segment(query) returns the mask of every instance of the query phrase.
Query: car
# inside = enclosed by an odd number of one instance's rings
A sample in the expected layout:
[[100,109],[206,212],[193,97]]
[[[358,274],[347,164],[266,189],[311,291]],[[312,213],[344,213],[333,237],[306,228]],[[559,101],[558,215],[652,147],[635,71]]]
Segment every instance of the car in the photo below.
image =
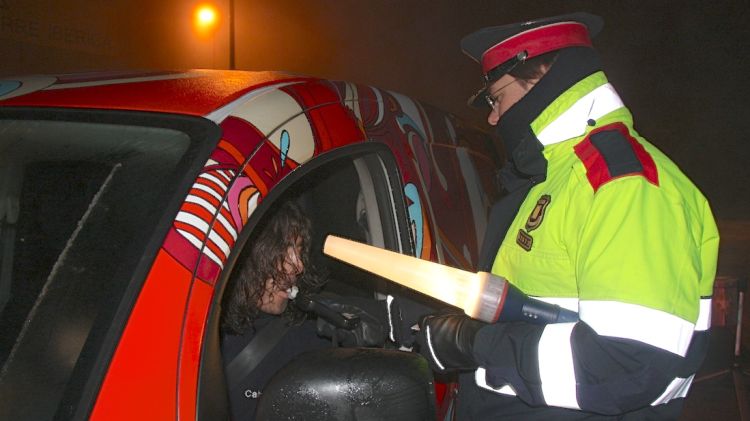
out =
[[[226,419],[228,411],[219,340],[219,317],[222,294],[238,256],[251,238],[252,229],[286,197],[299,197],[314,225],[319,262],[346,287],[364,294],[376,294],[393,287],[383,280],[326,257],[318,250],[328,232],[462,269],[475,270],[490,207],[501,194],[496,180],[502,157],[491,136],[438,109],[398,93],[366,85],[277,72],[194,70],[154,72],[103,72],[0,79],[0,329],[0,418],[20,420],[71,419],[115,420],[152,419]],[[438,417],[447,413],[453,384],[436,382]]]

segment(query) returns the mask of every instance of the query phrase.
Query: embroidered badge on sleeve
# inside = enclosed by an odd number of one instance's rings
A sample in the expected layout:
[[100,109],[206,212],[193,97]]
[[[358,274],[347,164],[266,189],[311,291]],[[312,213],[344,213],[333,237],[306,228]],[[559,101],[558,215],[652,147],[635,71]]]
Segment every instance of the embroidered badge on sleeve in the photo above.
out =
[[517,237],[517,244],[527,251],[531,250],[533,243],[533,238],[529,233],[539,227],[543,221],[547,207],[551,201],[551,196],[546,194],[540,197],[528,218],[524,228],[519,230]]

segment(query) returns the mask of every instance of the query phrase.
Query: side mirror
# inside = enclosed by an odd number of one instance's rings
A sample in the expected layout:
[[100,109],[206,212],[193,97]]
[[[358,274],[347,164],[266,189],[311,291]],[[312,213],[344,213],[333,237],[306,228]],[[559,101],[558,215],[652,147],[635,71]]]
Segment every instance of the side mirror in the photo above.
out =
[[425,359],[417,353],[367,348],[333,348],[303,353],[277,372],[265,388],[258,404],[256,415],[257,420],[285,420],[332,421],[355,420],[359,421],[378,420],[399,421],[436,420],[434,383],[433,376]]

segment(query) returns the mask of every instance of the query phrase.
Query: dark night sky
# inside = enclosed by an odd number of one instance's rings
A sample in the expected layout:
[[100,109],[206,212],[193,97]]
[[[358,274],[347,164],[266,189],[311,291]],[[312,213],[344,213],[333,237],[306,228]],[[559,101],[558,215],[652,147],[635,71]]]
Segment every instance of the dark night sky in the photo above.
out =
[[[352,0],[236,0],[237,68],[255,70],[281,70],[364,83],[402,92],[450,111],[483,126],[485,115],[464,106],[466,97],[479,87],[478,67],[461,53],[458,47],[460,39],[477,28],[581,10],[599,14],[605,19],[604,31],[593,41],[602,56],[607,75],[635,116],[636,129],[670,155],[707,195],[720,219],[745,219],[750,209],[750,135],[750,109],[743,99],[750,96],[750,58],[750,7],[747,0],[691,1],[570,0],[544,1],[375,0],[367,2]],[[178,0],[111,0],[96,2],[81,0],[0,0],[0,53],[5,58],[0,65],[0,75],[120,68],[226,68],[228,64],[228,34],[225,14],[222,28],[211,39],[199,40],[190,30],[190,12],[197,2]],[[230,0],[215,0],[224,15]]]

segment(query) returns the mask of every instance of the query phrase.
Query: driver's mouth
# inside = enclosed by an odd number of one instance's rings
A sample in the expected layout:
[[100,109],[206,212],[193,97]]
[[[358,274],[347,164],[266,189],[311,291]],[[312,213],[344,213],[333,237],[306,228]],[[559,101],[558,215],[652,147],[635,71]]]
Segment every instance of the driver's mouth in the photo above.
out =
[[299,291],[298,287],[295,285],[292,286],[286,290],[288,297],[290,300],[294,300],[296,297]]

